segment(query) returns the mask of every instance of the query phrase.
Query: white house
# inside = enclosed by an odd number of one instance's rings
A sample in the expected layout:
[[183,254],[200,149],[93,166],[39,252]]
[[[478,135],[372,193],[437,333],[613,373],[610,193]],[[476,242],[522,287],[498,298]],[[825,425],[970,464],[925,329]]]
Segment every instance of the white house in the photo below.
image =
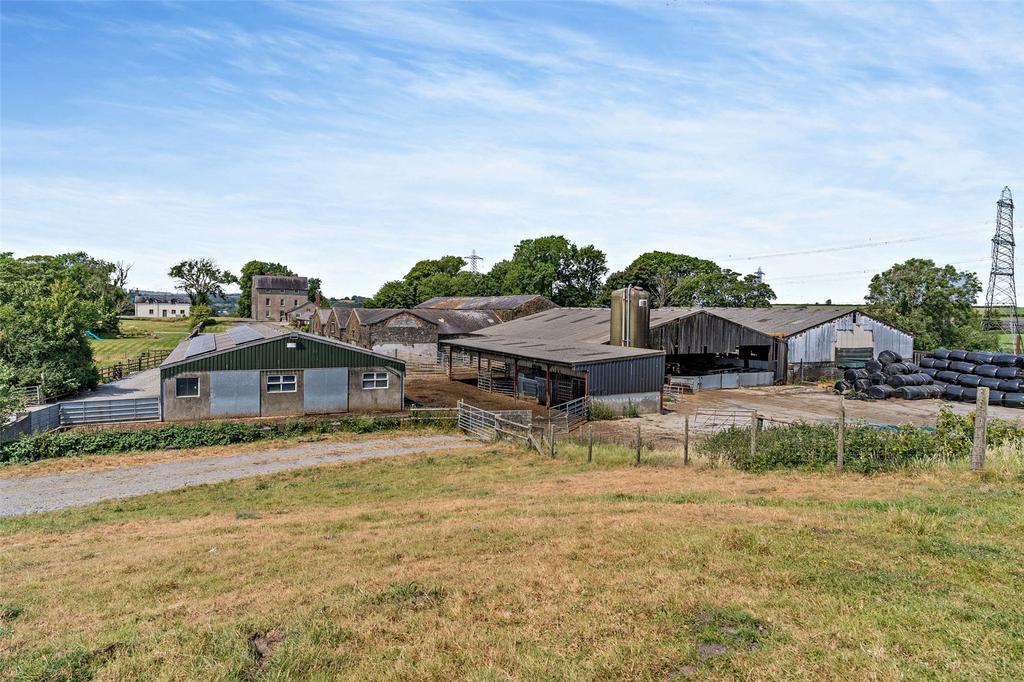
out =
[[136,297],[135,302],[135,317],[161,318],[170,318],[189,317],[191,308],[190,299],[184,295],[172,294],[168,295],[148,295]]

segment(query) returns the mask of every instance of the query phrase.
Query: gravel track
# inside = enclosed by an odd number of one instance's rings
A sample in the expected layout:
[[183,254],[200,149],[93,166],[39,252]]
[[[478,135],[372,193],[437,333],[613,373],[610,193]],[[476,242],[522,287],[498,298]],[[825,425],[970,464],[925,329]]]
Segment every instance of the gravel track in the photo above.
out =
[[0,516],[12,516],[86,505],[107,500],[129,497],[325,464],[372,459],[479,446],[480,442],[457,436],[414,436],[347,443],[313,443],[292,447],[237,455],[193,458],[113,469],[87,470],[61,474],[33,476],[29,475],[0,479]]

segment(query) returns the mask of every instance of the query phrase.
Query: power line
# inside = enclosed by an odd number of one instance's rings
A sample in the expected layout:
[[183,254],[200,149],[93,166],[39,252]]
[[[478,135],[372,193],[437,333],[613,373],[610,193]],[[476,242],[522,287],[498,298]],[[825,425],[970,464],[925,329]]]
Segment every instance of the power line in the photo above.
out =
[[[886,268],[867,268],[869,269],[806,274],[770,278],[770,283],[781,282],[790,282],[812,280],[822,280],[838,278],[858,276],[864,274],[876,274],[883,271]],[[991,261],[990,255],[984,257],[975,259],[945,263],[945,265],[959,265]]]
[[[929,240],[961,234],[974,233],[978,226],[966,228],[941,232],[932,232],[925,235],[911,236],[843,245],[796,251],[761,254],[746,256],[728,256],[721,260],[725,262],[759,260],[757,259],[816,254],[859,249]],[[987,221],[981,225],[987,225]]]

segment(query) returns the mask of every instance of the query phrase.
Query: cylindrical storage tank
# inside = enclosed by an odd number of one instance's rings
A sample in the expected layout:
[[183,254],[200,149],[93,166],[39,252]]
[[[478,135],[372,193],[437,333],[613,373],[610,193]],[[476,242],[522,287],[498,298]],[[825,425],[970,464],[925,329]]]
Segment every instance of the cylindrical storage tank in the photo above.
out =
[[964,374],[973,374],[976,366],[974,364],[962,361],[952,361],[950,364],[949,369]]
[[[976,366],[974,373],[980,376],[987,377],[995,377],[1000,370],[1000,368],[995,365],[989,364],[983,364]],[[1003,377],[1006,378],[1016,378],[1014,377]]]
[[981,385],[982,378],[976,375],[964,374],[959,377],[958,383],[963,387],[976,388]]
[[1007,407],[1024,408],[1024,393],[1020,392],[1009,392],[1004,394],[1003,399],[1003,406]]
[[993,354],[988,352],[968,352],[964,359],[969,362],[979,365],[991,364],[993,358]]
[[953,361],[964,361],[967,355],[967,351],[961,350],[950,350],[947,355],[946,359]]
[[963,387],[949,383],[945,388],[943,396],[946,400],[958,401],[962,400]]
[[641,348],[649,348],[650,326],[650,296],[648,292],[637,287],[628,287],[612,292],[610,344],[614,345]]

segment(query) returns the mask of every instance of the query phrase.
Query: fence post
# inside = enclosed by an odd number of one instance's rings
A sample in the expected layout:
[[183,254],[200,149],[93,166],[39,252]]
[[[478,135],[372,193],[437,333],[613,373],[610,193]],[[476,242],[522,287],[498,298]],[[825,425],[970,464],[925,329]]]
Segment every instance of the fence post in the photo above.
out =
[[984,466],[987,442],[987,411],[989,396],[989,389],[985,387],[977,388],[975,419],[975,427],[971,460],[971,470],[981,470]]
[[688,415],[684,417],[684,454],[683,461],[684,465],[688,465],[689,461],[689,419]]
[[554,435],[554,427],[553,423],[549,422],[549,430],[550,452],[550,457],[554,459],[556,455]]
[[845,404],[844,399],[841,395],[839,398],[839,406],[837,440],[837,461],[836,463],[838,471],[844,469],[845,449]]
[[636,445],[636,465],[639,466],[641,459],[641,427],[640,423],[637,424]]
[[751,415],[750,455],[752,457],[756,456],[756,452],[758,429],[758,414],[756,410]]
[[591,425],[588,430],[588,441],[587,464],[591,463],[593,458],[593,428]]

